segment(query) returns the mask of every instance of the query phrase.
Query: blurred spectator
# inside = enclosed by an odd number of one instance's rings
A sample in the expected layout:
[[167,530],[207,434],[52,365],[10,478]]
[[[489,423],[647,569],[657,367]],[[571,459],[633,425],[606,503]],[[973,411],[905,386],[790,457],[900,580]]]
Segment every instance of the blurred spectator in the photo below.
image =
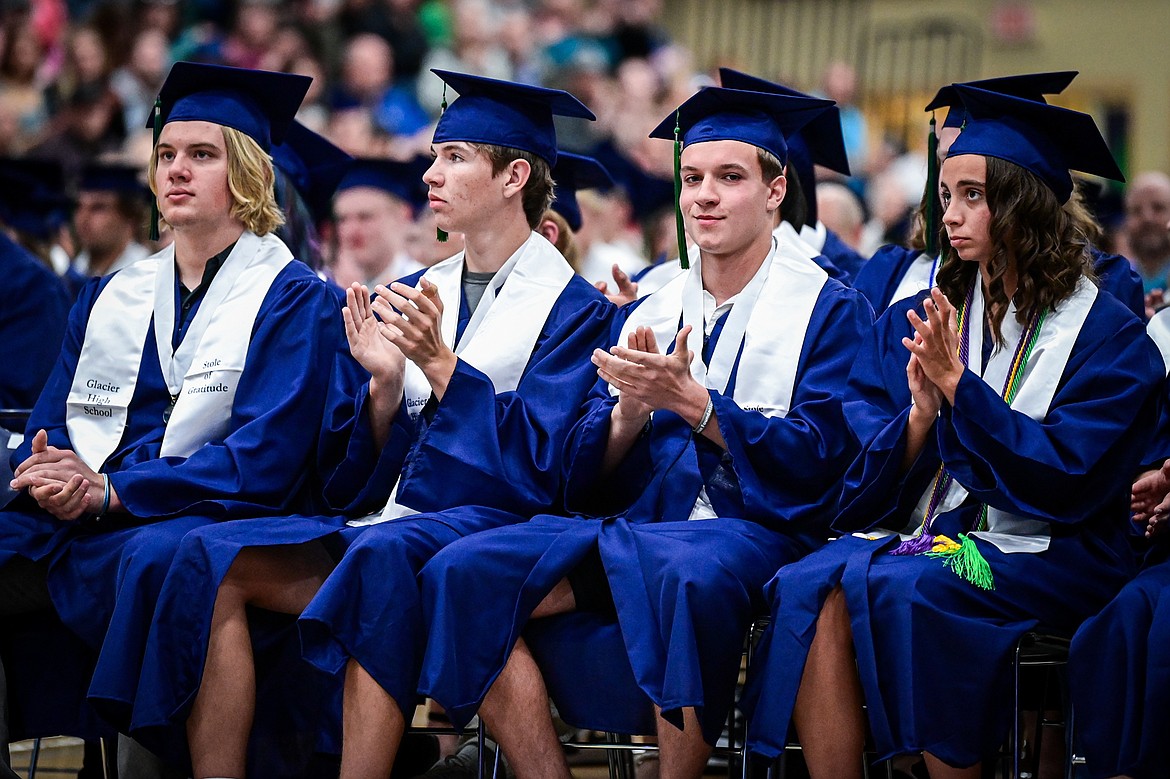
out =
[[1170,219],[1170,177],[1159,171],[1147,171],[1137,175],[1126,190],[1124,231],[1130,257],[1143,282],[1144,291],[1148,294],[1157,290],[1166,290],[1168,273],[1170,269],[1170,235],[1167,231],[1167,224]]
[[437,47],[430,50],[425,58],[417,87],[418,99],[423,108],[433,117],[438,118],[444,93],[443,82],[433,74],[426,72],[433,68],[467,73],[499,79],[511,80],[513,75],[509,55],[498,42],[498,20],[490,3],[485,0],[455,0],[452,4],[452,39],[449,47]]
[[110,77],[110,87],[122,105],[124,125],[128,129],[141,127],[148,119],[154,100],[170,67],[169,43],[164,33],[159,29],[145,28],[134,38],[128,61],[113,71]]
[[869,161],[868,130],[866,118],[856,103],[857,93],[857,73],[850,64],[836,60],[828,65],[823,75],[822,89],[826,97],[835,101],[840,112],[843,135],[851,168],[855,171],[866,170]]
[[407,254],[406,235],[413,220],[413,208],[424,190],[421,181],[422,167],[380,160],[358,159],[339,185],[333,201],[334,218],[337,230],[338,250],[332,269],[333,279],[344,289],[355,283],[365,284],[371,292],[376,284],[387,284],[421,269],[423,265]]
[[856,250],[860,250],[864,220],[864,213],[860,202],[849,188],[837,182],[822,182],[816,185],[816,196],[819,220],[850,247]]
[[150,190],[138,180],[139,170],[133,166],[91,165],[86,167],[79,182],[77,200],[73,221],[79,251],[72,264],[72,271],[84,277],[108,275],[150,255],[150,251],[140,242],[146,221]]
[[275,37],[279,22],[277,0],[242,0],[238,6],[231,32],[224,41],[221,55],[223,64],[244,68],[260,68]]
[[406,82],[413,82],[418,76],[428,48],[427,38],[418,18],[417,0],[346,0],[338,15],[338,23],[342,34],[348,39],[364,33],[374,34],[384,39],[394,52],[395,71],[398,78]]
[[0,88],[0,125],[15,126],[16,134],[0,136],[7,139],[12,153],[20,153],[32,144],[48,118],[48,107],[44,94],[42,81],[38,75],[45,52],[30,23],[16,21],[0,29]]
[[391,135],[412,136],[429,127],[429,117],[419,105],[409,86],[394,83],[394,61],[391,46],[382,38],[369,32],[353,37],[345,46],[340,82],[336,86],[331,103],[335,109],[345,110],[360,107],[367,109],[379,127]]

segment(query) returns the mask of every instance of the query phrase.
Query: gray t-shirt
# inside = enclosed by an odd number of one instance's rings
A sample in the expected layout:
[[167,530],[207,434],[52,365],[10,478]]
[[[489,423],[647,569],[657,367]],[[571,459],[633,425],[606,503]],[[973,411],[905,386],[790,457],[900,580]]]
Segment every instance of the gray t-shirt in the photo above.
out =
[[463,294],[468,304],[469,313],[474,313],[495,273],[491,272],[472,272],[465,269],[463,276]]

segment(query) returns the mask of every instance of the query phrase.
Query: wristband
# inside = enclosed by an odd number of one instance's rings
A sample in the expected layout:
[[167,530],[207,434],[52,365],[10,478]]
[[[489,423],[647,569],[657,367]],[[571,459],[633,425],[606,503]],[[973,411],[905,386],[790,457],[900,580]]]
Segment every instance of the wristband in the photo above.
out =
[[100,519],[106,514],[109,508],[111,496],[111,489],[109,476],[105,474],[102,474],[103,482],[103,499],[101,507],[97,513],[95,518]]
[[702,416],[698,424],[692,428],[694,434],[697,435],[702,434],[708,425],[714,412],[714,407],[713,402],[709,397]]

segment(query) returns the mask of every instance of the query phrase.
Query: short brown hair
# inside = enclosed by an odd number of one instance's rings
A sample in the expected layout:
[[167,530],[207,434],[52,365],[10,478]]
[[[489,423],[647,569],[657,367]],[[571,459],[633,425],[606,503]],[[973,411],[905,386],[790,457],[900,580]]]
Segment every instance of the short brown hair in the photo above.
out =
[[508,147],[491,144],[471,144],[486,155],[491,163],[492,175],[497,177],[513,161],[519,159],[529,163],[531,173],[522,190],[522,204],[526,219],[530,227],[534,230],[538,228],[555,195],[555,184],[551,174],[551,167],[545,160],[530,152]]
[[[268,234],[284,223],[286,217],[274,198],[275,175],[271,158],[255,140],[238,130],[223,126],[222,130],[226,150],[228,169],[228,186],[233,198],[232,216],[242,222],[246,229],[260,236]],[[157,197],[155,178],[157,167],[157,150],[151,155],[148,177],[151,190]],[[160,215],[160,223],[166,223]]]

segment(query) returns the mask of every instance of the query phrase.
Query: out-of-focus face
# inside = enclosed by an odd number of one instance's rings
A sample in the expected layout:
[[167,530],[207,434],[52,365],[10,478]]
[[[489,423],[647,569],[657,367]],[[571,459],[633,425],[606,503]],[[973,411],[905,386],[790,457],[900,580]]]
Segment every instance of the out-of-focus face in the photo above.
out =
[[1167,223],[1170,218],[1170,183],[1159,174],[1139,176],[1127,191],[1125,199],[1125,229],[1130,247],[1136,257],[1153,261],[1170,259],[1170,236],[1167,232]]
[[966,154],[949,158],[943,163],[940,173],[940,202],[944,210],[942,218],[951,246],[964,261],[986,263],[992,256],[992,243],[990,233],[991,214],[986,197],[986,158],[978,155]]
[[131,236],[133,227],[119,209],[119,199],[117,193],[106,191],[81,191],[78,195],[77,205],[74,215],[74,225],[80,247],[92,253],[103,253],[122,248]]
[[409,226],[409,207],[396,198],[381,190],[370,187],[353,187],[338,193],[334,200],[334,214],[337,227],[339,249],[362,267],[372,269],[387,266],[393,259],[393,255],[402,243]]
[[230,220],[233,200],[228,184],[228,159],[222,128],[218,125],[203,121],[176,121],[165,124],[156,147],[157,163],[154,181],[159,210],[163,218],[177,231],[205,225],[217,227]]
[[429,188],[428,198],[431,211],[439,228],[448,232],[474,233],[496,220],[506,201],[503,190],[505,176],[493,176],[491,162],[485,153],[466,142],[446,142],[434,147],[435,159],[422,178]]
[[691,144],[683,149],[681,162],[682,184],[680,203],[688,236],[699,246],[706,256],[734,256],[746,250],[765,233],[770,235],[773,228],[773,219],[785,192],[785,182],[781,177],[774,182],[764,182],[756,147],[739,141],[721,140]]
[[106,69],[107,58],[104,44],[96,32],[90,29],[81,29],[75,35],[72,42],[71,51],[78,77],[84,82],[96,81],[102,77]]

